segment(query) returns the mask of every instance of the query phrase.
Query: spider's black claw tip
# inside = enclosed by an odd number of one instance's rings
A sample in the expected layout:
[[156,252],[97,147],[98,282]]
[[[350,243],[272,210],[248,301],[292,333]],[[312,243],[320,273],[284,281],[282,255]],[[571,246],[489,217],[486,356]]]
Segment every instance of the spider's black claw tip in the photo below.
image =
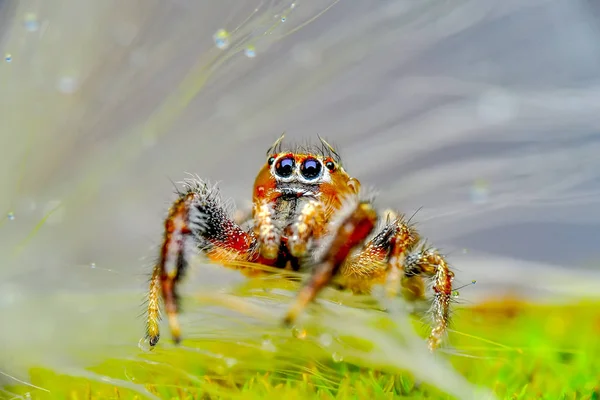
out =
[[154,336],[150,336],[148,342],[151,347],[153,347],[158,343],[160,336],[161,335],[156,335]]
[[295,316],[290,313],[285,316],[286,317],[282,320],[282,324],[284,328],[291,328],[295,320]]

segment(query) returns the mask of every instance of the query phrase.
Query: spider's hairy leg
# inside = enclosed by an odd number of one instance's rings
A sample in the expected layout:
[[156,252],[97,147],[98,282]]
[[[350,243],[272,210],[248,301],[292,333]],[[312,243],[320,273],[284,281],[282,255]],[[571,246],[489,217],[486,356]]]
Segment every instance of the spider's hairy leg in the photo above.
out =
[[344,287],[358,293],[369,292],[374,284],[386,283],[387,294],[393,297],[398,295],[398,291],[402,288],[402,294],[407,301],[413,301],[425,298],[425,285],[424,278],[433,277],[433,285],[434,297],[431,309],[433,320],[433,328],[428,340],[429,349],[433,351],[440,345],[449,323],[449,310],[452,293],[452,283],[454,275],[443,256],[435,250],[423,247],[417,250],[417,246],[420,241],[420,236],[416,229],[407,222],[403,216],[392,212],[388,214],[388,221],[372,240],[367,243],[361,252],[348,258],[340,268],[339,283]]
[[414,250],[421,239],[417,230],[407,222],[404,215],[399,215],[392,211],[388,211],[388,218],[392,220],[391,224],[395,230],[395,234],[391,238],[390,243],[390,252],[388,258],[388,269],[386,287],[386,292],[389,297],[396,297],[400,288],[402,288],[404,297],[408,300],[414,300],[423,298],[425,290],[423,280],[420,276],[410,277],[405,276],[404,271],[404,265],[407,254]]
[[150,281],[147,308],[147,315],[146,338],[148,339],[150,346],[155,346],[160,337],[159,327],[160,313],[160,287],[161,269],[158,264],[153,268],[153,272]]
[[302,257],[306,255],[309,240],[313,237],[320,237],[325,219],[323,204],[315,200],[311,200],[303,205],[295,221],[287,227],[286,238],[287,236],[287,247],[293,257]]
[[150,283],[148,304],[147,337],[151,346],[155,346],[160,337],[158,325],[159,315],[159,298],[162,297],[174,343],[180,342],[180,327],[177,319],[178,305],[177,285],[181,280],[190,261],[202,249],[210,259],[221,261],[230,260],[246,260],[252,257],[255,240],[253,236],[244,231],[228,217],[215,189],[198,180],[188,180],[186,184],[186,189],[172,205],[164,224],[164,236],[158,262],[154,269]]
[[344,218],[336,231],[332,241],[321,258],[320,262],[316,266],[307,283],[300,289],[295,304],[291,307],[284,320],[284,324],[291,324],[303,310],[333,278],[337,273],[340,267],[354,248],[364,242],[365,238],[370,234],[374,227],[377,220],[377,214],[369,202],[359,202],[351,214]]
[[452,285],[454,274],[450,269],[448,264],[444,257],[436,250],[423,246],[419,251],[408,254],[405,261],[404,268],[404,277],[409,278],[423,276],[434,278],[432,286],[434,293],[433,302],[431,308],[433,323],[433,327],[428,340],[429,349],[432,351],[439,347],[446,332],[449,324],[450,316],[450,305],[452,298]]
[[265,200],[263,200],[254,204],[253,215],[255,223],[254,226],[254,234],[260,244],[259,251],[261,256],[268,260],[272,260],[276,259],[279,253],[279,248],[281,241],[281,234],[274,222],[275,218],[275,212],[272,204]]
[[[403,265],[406,254],[413,249],[419,241],[419,236],[415,229],[406,223],[402,215],[398,216],[395,212],[389,211],[384,225],[359,253],[351,256],[344,262],[340,269],[338,283],[343,287],[351,290],[355,293],[369,293],[374,284],[383,284],[387,277],[389,292],[391,296],[396,296],[403,274]],[[423,283],[421,277],[416,277],[419,281],[406,286],[416,293],[414,297],[422,297],[424,293]]]
[[191,246],[187,243],[191,232],[187,222],[189,208],[194,196],[190,193],[180,197],[171,207],[164,225],[164,237],[158,262],[154,268],[150,283],[148,302],[147,327],[147,336],[150,346],[156,345],[160,337],[159,327],[160,313],[159,307],[160,295],[162,297],[174,340],[179,341],[180,331],[176,317],[177,307],[177,298],[175,285],[186,267],[191,254],[184,254],[191,251]]

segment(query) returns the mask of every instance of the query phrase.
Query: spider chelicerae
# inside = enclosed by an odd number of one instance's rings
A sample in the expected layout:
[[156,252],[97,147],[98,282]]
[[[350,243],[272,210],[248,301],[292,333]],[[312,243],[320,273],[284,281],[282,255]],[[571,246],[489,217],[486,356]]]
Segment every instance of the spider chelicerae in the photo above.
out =
[[155,346],[159,339],[160,300],[162,299],[174,342],[179,343],[181,336],[177,315],[179,306],[177,288],[190,261],[200,253],[209,259],[240,270],[249,277],[261,273],[248,265],[255,263],[276,268],[310,272],[309,278],[302,287],[284,319],[289,325],[323,288],[334,281],[340,287],[359,293],[368,293],[375,284],[384,284],[388,295],[402,294],[409,301],[426,300],[426,282],[431,282],[431,333],[427,339],[431,352],[440,346],[448,327],[454,275],[445,259],[438,251],[423,244],[417,230],[402,214],[389,211],[385,220],[377,230],[378,215],[369,198],[363,196],[359,181],[346,172],[335,149],[319,136],[320,145],[283,147],[283,135],[268,149],[266,161],[259,171],[253,187],[253,205],[250,219],[243,224],[230,215],[216,188],[195,177],[184,181],[184,190],[176,192],[178,197],[170,208],[164,224],[164,236],[158,260],[150,281],[147,321],[147,336],[150,346]]

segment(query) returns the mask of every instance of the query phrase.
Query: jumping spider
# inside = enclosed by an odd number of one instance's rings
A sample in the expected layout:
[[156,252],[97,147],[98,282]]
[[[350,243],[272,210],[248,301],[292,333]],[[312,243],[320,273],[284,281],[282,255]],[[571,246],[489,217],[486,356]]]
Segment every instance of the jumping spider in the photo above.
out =
[[[203,253],[211,260],[225,262],[249,276],[255,276],[258,272],[247,266],[247,261],[272,267],[312,271],[309,278],[299,292],[296,300],[284,319],[289,324],[335,278],[337,284],[356,293],[368,293],[374,284],[386,284],[388,295],[403,294],[408,301],[425,300],[425,279],[430,280],[434,295],[431,301],[432,329],[428,339],[428,347],[432,351],[439,347],[448,327],[454,275],[443,256],[435,250],[419,244],[421,240],[417,231],[402,215],[391,213],[378,231],[374,232],[378,217],[370,201],[361,197],[359,180],[349,176],[342,166],[338,153],[320,136],[321,145],[313,148],[284,149],[282,145],[283,135],[267,151],[267,159],[256,177],[253,190],[253,208],[247,231],[229,215],[216,190],[199,179],[189,179],[171,207],[164,225],[164,237],[158,262],[154,269],[150,283],[148,307],[147,338],[152,347],[159,341],[159,302],[161,294],[174,342],[180,342],[180,328],[177,320],[178,304],[177,287],[190,260],[199,253]],[[236,262],[246,262],[244,266],[236,266]]]

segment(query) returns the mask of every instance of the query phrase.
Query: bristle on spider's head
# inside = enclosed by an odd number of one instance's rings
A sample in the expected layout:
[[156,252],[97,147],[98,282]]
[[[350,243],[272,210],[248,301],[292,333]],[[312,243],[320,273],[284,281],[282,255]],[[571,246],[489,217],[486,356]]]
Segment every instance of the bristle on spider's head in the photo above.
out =
[[268,156],[282,152],[311,154],[320,156],[323,158],[330,158],[340,166],[342,158],[333,145],[328,142],[318,134],[319,143],[317,145],[312,141],[307,141],[303,143],[293,143],[284,146],[283,141],[285,135],[285,131],[269,148],[266,155]]
[[282,143],[285,136],[285,130],[281,135],[268,149],[266,153],[267,157],[268,156],[272,154],[281,152]]

